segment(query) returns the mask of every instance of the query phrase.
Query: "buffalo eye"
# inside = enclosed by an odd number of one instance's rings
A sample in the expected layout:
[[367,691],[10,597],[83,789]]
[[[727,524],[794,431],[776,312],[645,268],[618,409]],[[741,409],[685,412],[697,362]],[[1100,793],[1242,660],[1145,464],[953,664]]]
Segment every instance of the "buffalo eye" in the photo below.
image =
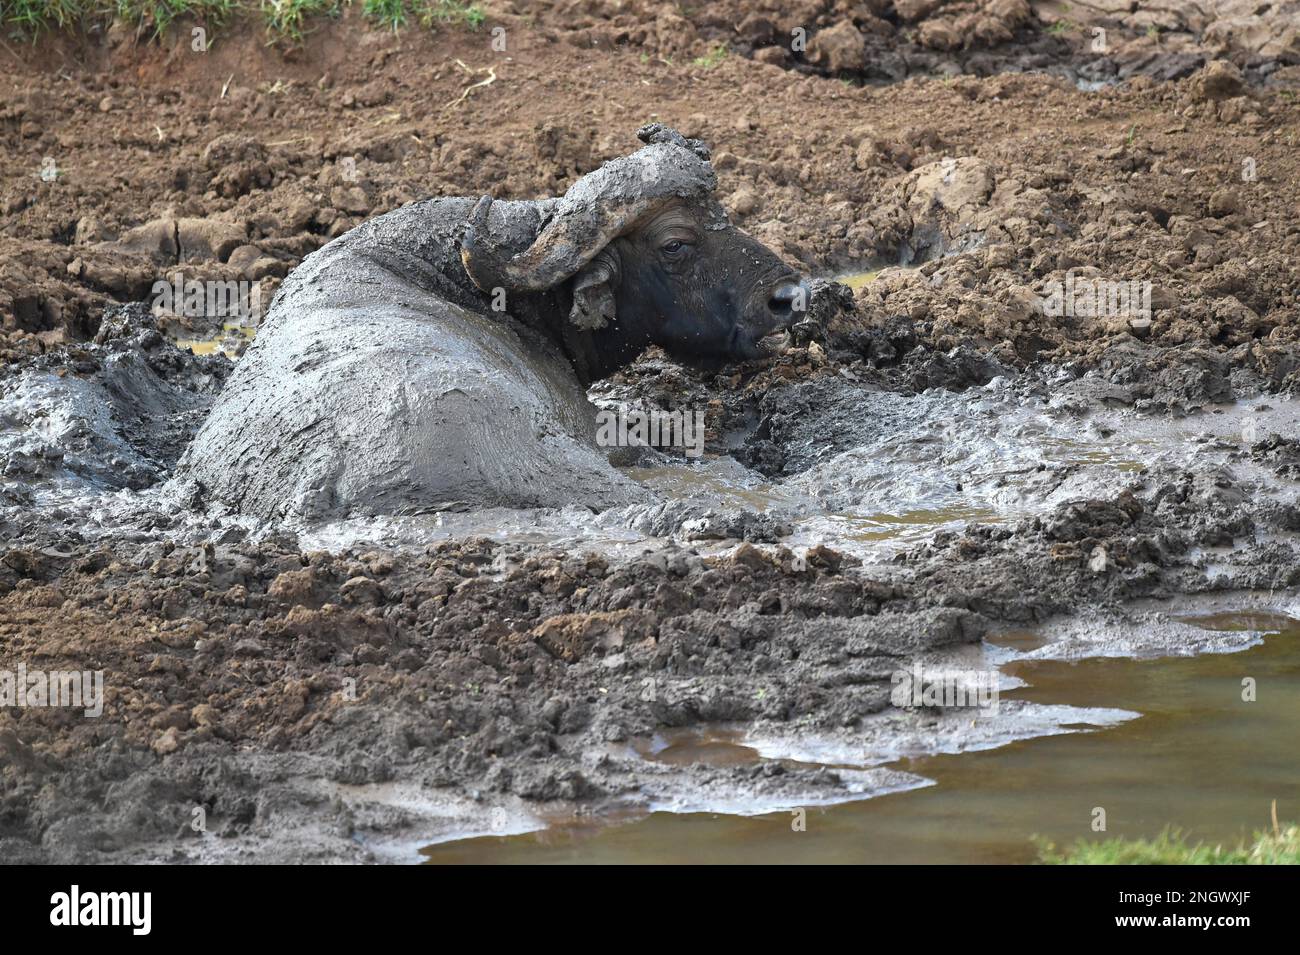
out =
[[676,239],[666,242],[661,246],[661,250],[665,255],[672,256],[680,256],[688,247],[688,243]]

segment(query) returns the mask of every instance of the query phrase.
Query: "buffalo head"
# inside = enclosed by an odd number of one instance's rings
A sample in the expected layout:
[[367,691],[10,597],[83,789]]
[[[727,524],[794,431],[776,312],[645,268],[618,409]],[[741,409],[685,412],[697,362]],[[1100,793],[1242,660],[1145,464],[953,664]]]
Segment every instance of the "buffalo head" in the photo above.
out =
[[462,245],[462,262],[472,281],[485,293],[499,288],[511,292],[566,292],[569,328],[564,337],[569,340],[577,329],[589,335],[601,356],[597,377],[630,360],[648,344],[658,345],[680,360],[692,361],[754,358],[761,354],[760,339],[792,323],[806,303],[806,289],[795,272],[762,244],[732,226],[712,194],[716,184],[706,145],[654,123],[637,132],[646,146],[579,179],[556,204],[530,248],[511,256],[495,243],[487,224],[491,198],[480,199],[469,218]]

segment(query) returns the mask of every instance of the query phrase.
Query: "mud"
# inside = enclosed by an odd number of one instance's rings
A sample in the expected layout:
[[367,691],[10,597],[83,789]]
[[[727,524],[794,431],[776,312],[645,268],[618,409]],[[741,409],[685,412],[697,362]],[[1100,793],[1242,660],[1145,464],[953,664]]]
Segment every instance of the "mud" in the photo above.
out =
[[[592,818],[549,819],[546,831],[498,834],[430,846],[421,851],[428,862],[617,862],[632,858],[660,862],[715,862],[1033,863],[1039,851],[1027,834],[1059,843],[1076,838],[1083,817],[1095,806],[1108,807],[1110,833],[1127,838],[1145,837],[1174,821],[1197,838],[1227,843],[1244,835],[1290,785],[1295,741],[1270,729],[1295,723],[1296,620],[1242,608],[1238,596],[1220,603],[1178,600],[1191,614],[1175,621],[1159,614],[1146,615],[1142,626],[1169,630],[1179,648],[1194,645],[1198,651],[1175,656],[1055,659],[1051,649],[1069,645],[1067,633],[1057,628],[1046,645],[1038,632],[998,634],[986,650],[1006,676],[1000,707],[1015,701],[1068,715],[1071,721],[1032,739],[984,748],[926,754],[936,740],[931,734],[909,753],[907,737],[887,737],[899,758],[884,766],[913,777],[913,784],[882,798],[857,799],[831,806],[802,807],[807,830],[792,830],[793,806],[775,806],[766,814],[746,815],[747,805],[722,805],[715,813],[626,812],[598,826]],[[725,727],[662,731],[643,752],[648,761],[789,764],[788,756],[827,761],[830,768],[861,767],[890,752],[875,749],[870,735],[802,742],[800,751]],[[1267,699],[1245,704],[1236,692],[1245,673],[1272,687]],[[1249,780],[1245,785],[1213,785],[1224,778]],[[958,734],[945,742],[962,746]]]
[[170,474],[223,386],[231,368],[229,361],[181,353],[160,331],[145,305],[108,308],[94,340],[0,368],[0,468],[6,493],[43,503],[60,490],[141,490],[156,484]]
[[[104,670],[104,715],[48,707],[0,708],[0,841],[5,859],[37,861],[416,860],[419,845],[662,807],[735,811],[839,802],[925,784],[920,776],[881,765],[902,746],[935,753],[1071,729],[1083,714],[1046,703],[1007,703],[992,726],[890,705],[891,676],[915,661],[976,668],[1002,661],[990,636],[1033,624],[1060,656],[1159,655],[1239,649],[1251,640],[1180,625],[1178,606],[1212,598],[1293,614],[1300,581],[1297,374],[1295,80],[1288,50],[1211,44],[1213,25],[1178,7],[1149,39],[1145,20],[1117,11],[1119,33],[1218,65],[1152,69],[1092,92],[1046,7],[969,3],[882,7],[853,26],[909,64],[915,42],[942,58],[905,71],[977,74],[876,85],[869,69],[764,55],[775,43],[728,39],[732,53],[705,63],[726,11],[670,16],[634,4],[588,22],[542,8],[533,22],[494,9],[513,37],[509,60],[493,60],[484,35],[320,31],[292,56],[238,39],[193,59],[180,46],[51,39],[16,66],[16,96],[0,120],[16,143],[0,176],[0,309],[4,310],[0,419],[0,668]],[[208,516],[182,483],[166,480],[234,368],[225,355],[189,355],[171,340],[213,337],[222,323],[135,306],[166,273],[260,282],[269,294],[304,256],[366,218],[429,195],[547,196],[626,147],[626,129],[651,115],[711,141],[726,206],[752,234],[815,275],[885,267],[857,290],[823,282],[780,355],[708,372],[681,367],[655,351],[591,392],[593,402],[706,410],[706,458],[694,465],[670,449],[645,450],[622,477],[646,485],[646,498],[608,508],[476,509],[308,524]],[[1072,278],[1151,281],[1151,319],[1047,313],[1050,285]],[[992,17],[1012,34],[975,30],[970,49],[944,50],[940,27],[960,16]],[[1061,76],[996,71],[1040,67],[977,57],[1026,39]],[[687,745],[725,726],[735,736],[723,757],[696,759]],[[450,106],[471,82],[454,58],[499,77]],[[819,7],[807,15],[811,41],[844,21]],[[51,153],[65,174],[51,183],[35,175]]]
[[[979,448],[1003,462],[1016,446],[986,424],[969,443],[924,434],[924,422],[971,407],[957,428],[974,432],[985,388],[916,395],[873,391],[837,376],[818,385],[825,424],[849,428],[848,448],[819,471],[811,461],[767,493],[801,492],[852,514],[906,498],[910,443],[951,448],[962,464],[963,492],[989,505],[991,522],[957,520],[949,531],[921,522],[922,541],[892,549],[827,533],[828,544],[788,546],[805,515],[792,508],[784,521],[735,497],[702,513],[695,495],[648,525],[635,508],[591,518],[539,513],[541,541],[571,539],[568,548],[529,541],[516,529],[530,518],[484,519],[495,539],[407,526],[404,536],[381,524],[333,528],[329,550],[306,546],[310,533],[204,525],[154,489],[125,502],[84,494],[57,507],[6,507],[9,545],[0,572],[8,658],[53,671],[71,665],[106,671],[107,704],[99,720],[40,708],[6,711],[7,850],[32,859],[409,858],[413,845],[477,831],[505,832],[583,807],[584,811],[828,804],[923,783],[883,768],[829,770],[805,751],[808,745],[880,746],[882,762],[901,745],[927,751],[995,745],[1079,722],[1069,710],[1005,707],[996,726],[932,717],[890,706],[891,676],[918,658],[948,666],[982,659],[981,640],[995,627],[1063,618],[1090,621],[1088,656],[1209,649],[1174,626],[1157,627],[1121,609],[1134,599],[1246,591],[1294,595],[1300,583],[1297,488],[1267,468],[1268,439],[1243,446],[1226,412],[1181,419],[1121,412],[1146,440],[1167,450],[1128,470],[1093,445],[1074,463],[1032,464],[1030,482],[980,475]],[[775,770],[776,762],[648,765],[633,745],[667,729],[744,726],[748,746],[811,765]],[[913,409],[914,418],[855,437],[846,406],[860,407],[865,395]],[[881,462],[880,490],[837,487],[838,474],[868,480],[870,466],[842,460],[857,453]],[[797,462],[818,424],[766,438]],[[1266,433],[1281,398],[1248,399],[1241,412]],[[942,497],[958,486],[933,468],[914,477],[916,492]],[[1099,432],[1122,427],[1100,400],[1093,412]],[[195,807],[207,813],[208,835],[187,828]],[[771,544],[735,543],[755,526]],[[997,403],[1008,417],[1028,401]],[[612,524],[624,539],[602,544]]]

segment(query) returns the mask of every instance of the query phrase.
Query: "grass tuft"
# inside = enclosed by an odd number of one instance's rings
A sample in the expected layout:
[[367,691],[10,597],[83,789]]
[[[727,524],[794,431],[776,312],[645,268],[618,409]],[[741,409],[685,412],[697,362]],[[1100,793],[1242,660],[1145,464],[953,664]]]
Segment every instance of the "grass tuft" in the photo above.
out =
[[1051,842],[1039,841],[1039,861],[1048,864],[1063,865],[1217,865],[1300,864],[1300,826],[1290,825],[1273,831],[1258,832],[1251,843],[1241,843],[1234,847],[1208,846],[1202,843],[1191,844],[1177,829],[1167,829],[1154,839],[1127,840],[1118,838],[1099,841],[1080,840],[1059,850]]
[[486,14],[478,4],[459,2],[459,0],[412,0],[412,6],[419,9],[419,21],[423,26],[430,27],[436,24],[464,25],[473,30],[477,30],[486,19]]
[[[153,36],[158,37],[164,34],[172,22],[179,17],[187,16],[213,26],[222,26],[236,10],[237,0],[114,0],[112,5],[115,16],[123,21],[153,28]],[[87,9],[83,17],[92,15],[96,3],[84,3]],[[78,0],[63,0],[63,2],[74,3]],[[58,24],[61,28],[66,24]]]
[[407,22],[407,0],[363,0],[363,14],[369,19],[382,25],[390,27],[396,34]]
[[722,43],[715,43],[706,55],[696,58],[692,61],[692,65],[706,69],[713,69],[720,65],[726,58],[729,52],[727,46]]
[[[354,0],[0,0],[0,26],[7,35],[33,39],[46,30],[72,30],[87,22],[117,20],[149,31],[154,38],[161,37],[176,20],[183,17],[202,22],[207,27],[219,27],[238,17],[261,20],[272,40],[301,41],[312,19],[340,16],[342,5]],[[456,0],[359,0],[364,18],[396,32],[413,22],[429,29],[439,25],[462,26],[477,30],[487,17],[480,5]]]
[[302,42],[309,19],[319,17],[337,17],[341,13],[340,0],[259,0],[261,18],[272,40],[285,40],[295,43]]

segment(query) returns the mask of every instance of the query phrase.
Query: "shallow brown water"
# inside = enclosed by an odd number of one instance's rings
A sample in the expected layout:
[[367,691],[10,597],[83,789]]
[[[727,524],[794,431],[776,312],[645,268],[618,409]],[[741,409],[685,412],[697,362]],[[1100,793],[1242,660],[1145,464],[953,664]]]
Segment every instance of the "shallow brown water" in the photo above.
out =
[[836,277],[835,281],[855,290],[864,286],[876,278],[880,270],[872,270],[849,273]]
[[177,347],[200,356],[212,355],[219,352],[234,360],[239,357],[241,345],[255,339],[257,331],[256,327],[224,322],[220,331],[208,337],[194,338],[177,337],[173,339]]
[[[1202,841],[1231,843],[1268,824],[1270,802],[1276,798],[1282,820],[1300,816],[1300,622],[1273,615],[1243,612],[1188,620],[1210,629],[1256,629],[1277,631],[1258,646],[1240,653],[1181,658],[1019,662],[1005,668],[1031,685],[1004,694],[1005,698],[1135,710],[1142,717],[1102,731],[1032,739],[981,752],[903,760],[893,765],[935,781],[935,786],[807,812],[807,831],[792,831],[790,812],[753,817],[661,813],[506,837],[486,837],[441,844],[423,850],[428,862],[608,863],[729,862],[1024,863],[1036,859],[1035,835],[1060,843],[1110,836],[1151,837],[1171,824]],[[725,740],[671,743],[655,755],[660,759],[744,760],[743,747]],[[1106,809],[1107,832],[1094,834],[1091,825],[1096,807]],[[1242,702],[1242,679],[1256,680],[1257,701]],[[1025,650],[1025,638],[1005,641]]]

